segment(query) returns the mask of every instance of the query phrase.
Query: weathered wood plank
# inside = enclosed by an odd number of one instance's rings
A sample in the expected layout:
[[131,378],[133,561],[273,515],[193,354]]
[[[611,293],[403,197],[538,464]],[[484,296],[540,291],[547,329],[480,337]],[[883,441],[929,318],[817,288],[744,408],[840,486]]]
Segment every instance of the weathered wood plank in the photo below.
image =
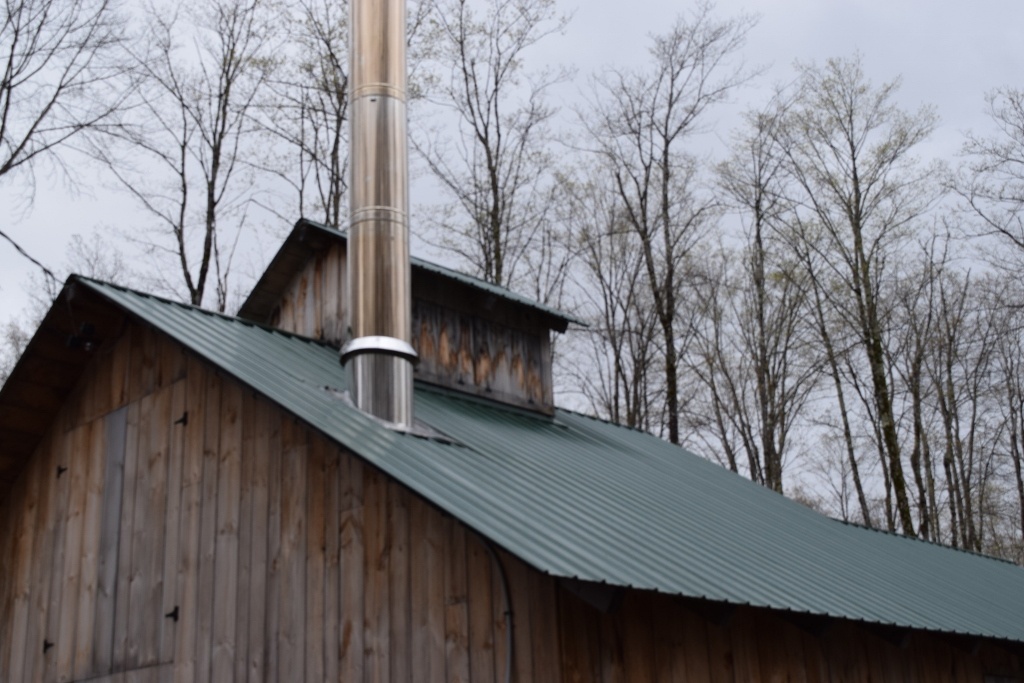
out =
[[[165,433],[168,439],[167,462],[167,497],[165,509],[165,549],[162,573],[162,598],[159,613],[161,620],[158,653],[158,662],[170,662],[174,660],[175,643],[181,611],[178,602],[178,571],[180,566],[183,489],[184,469],[188,424],[188,383],[187,378],[179,378],[170,387],[170,422]],[[168,614],[178,614],[177,618],[167,617]]]
[[75,643],[72,672],[72,679],[85,679],[93,674],[92,666],[93,644],[97,638],[94,630],[97,610],[101,539],[104,503],[104,488],[106,473],[106,424],[102,417],[92,422],[88,447],[89,471],[86,487],[86,499],[82,540],[82,557],[78,607],[76,611]]
[[794,626],[780,620],[768,618],[763,612],[755,612],[750,614],[750,625],[747,633],[752,639],[758,662],[760,674],[763,680],[772,681],[780,680],[802,683],[806,680],[805,676],[804,655],[801,641]]
[[341,309],[342,290],[343,284],[342,273],[336,249],[332,248],[325,257],[324,266],[324,281],[321,308],[321,322],[324,339],[336,343],[341,342],[341,333],[342,327],[340,323],[343,319]]
[[203,434],[201,499],[198,556],[198,597],[196,606],[193,680],[197,683],[204,683],[211,680],[215,591],[215,571],[217,528],[217,507],[220,436],[221,421],[220,416],[222,390],[224,382],[218,372],[207,370],[203,374],[205,385],[205,402],[202,410],[204,417],[202,422]]
[[322,327],[323,262],[322,255],[318,255],[315,261],[313,274],[311,278],[310,287],[306,304],[306,318],[309,331],[306,335],[315,338],[322,338],[323,326]]
[[179,535],[177,563],[173,580],[179,617],[174,629],[173,672],[175,681],[183,683],[195,680],[196,647],[197,643],[199,586],[199,562],[203,491],[205,422],[208,418],[217,419],[216,412],[208,413],[208,403],[206,399],[206,372],[201,362],[191,356],[187,361],[185,385],[185,403],[183,413],[187,411],[187,422],[173,426],[183,438],[179,511]]
[[389,650],[392,654],[390,665],[390,678],[394,681],[410,682],[412,669],[418,664],[411,652],[410,575],[416,568],[410,567],[409,538],[409,491],[392,480],[387,483],[387,505],[388,527],[387,536],[390,540],[389,563]]
[[683,620],[684,616],[677,600],[656,596],[649,600],[650,610],[650,626],[653,635],[654,653],[653,668],[655,680],[676,683],[682,683],[689,680],[686,669],[686,659],[706,656],[704,652],[693,652],[702,649],[703,639],[692,648],[687,641]]
[[854,664],[851,659],[852,650],[850,646],[850,638],[856,638],[856,634],[851,633],[847,624],[840,623],[833,626],[822,638],[823,649],[828,668],[828,680],[845,683],[857,683],[857,678],[855,677]]
[[[805,669],[808,681],[819,681],[828,680],[828,666],[821,647],[821,639],[805,631],[800,633],[800,639],[804,656],[803,662]],[[908,683],[914,683],[916,682],[908,680]]]
[[25,532],[30,542],[26,544],[29,553],[20,557],[24,570],[24,589],[23,617],[18,614],[18,601],[15,605],[16,622],[19,628],[13,633],[13,653],[12,680],[26,680],[41,679],[43,670],[42,663],[43,641],[48,639],[46,632],[46,612],[49,590],[49,567],[53,560],[53,532],[51,520],[53,513],[53,499],[56,494],[55,468],[60,460],[57,454],[61,447],[61,439],[51,437],[46,440],[36,452],[30,471],[26,473],[34,490],[29,499],[29,505],[34,507],[34,514],[27,515]]
[[917,649],[921,654],[918,660],[921,664],[922,673],[921,679],[931,681],[951,681],[955,680],[952,675],[952,649],[948,646],[936,646],[937,642],[934,636],[919,636],[932,646]]
[[[162,665],[154,665],[133,670],[127,671],[111,678],[118,683],[156,683],[169,679],[173,673],[173,664],[164,664]],[[92,680],[87,683],[94,683]]]
[[[537,617],[535,612],[541,605],[533,602],[529,591],[528,568],[520,560],[504,552],[496,551],[505,570],[508,579],[511,604],[507,608],[511,610],[512,623],[514,674],[516,680],[535,680],[534,650],[530,645],[533,639],[533,631]],[[493,588],[494,602],[496,670],[498,674],[497,681],[504,680],[505,663],[507,656],[508,628],[504,613],[506,607],[503,601],[499,575],[495,571]]]
[[127,423],[128,407],[121,407],[105,416],[103,420],[103,494],[98,552],[96,603],[92,630],[94,635],[92,646],[90,671],[93,675],[111,672],[112,668],[115,624],[115,603],[117,593],[121,516],[124,493],[124,473],[126,453]]
[[[0,503],[0,625],[5,625],[9,630],[13,619],[12,611],[15,590],[14,581],[17,572],[16,565],[16,543],[18,520],[17,511],[22,510],[23,501],[21,495],[24,486],[19,486],[7,496],[3,503]],[[11,632],[7,630],[0,638],[0,672],[9,672]],[[24,484],[24,477],[20,477],[19,483]]]
[[322,439],[314,437],[310,440],[306,473],[305,515],[306,519],[305,594],[305,680],[316,681],[324,680],[325,660],[325,646],[323,636],[325,621],[325,597],[324,592],[326,568],[326,550],[327,518],[325,505],[326,491],[326,451]]
[[[618,614],[603,614],[595,610],[591,613],[598,622],[599,639],[600,665],[602,680],[611,683],[627,683],[626,668],[622,621]],[[624,603],[620,609],[626,609],[625,598]]]
[[235,631],[234,681],[247,681],[249,661],[249,629],[254,566],[252,565],[253,521],[253,500],[255,493],[256,471],[256,424],[257,400],[252,391],[244,390],[242,395],[241,416],[241,443],[239,469],[240,475],[237,579],[233,588],[236,594]]
[[559,587],[557,591],[557,607],[561,629],[560,638],[560,657],[562,665],[562,679],[568,683],[600,683],[602,679],[600,636],[596,610],[584,604],[581,600]]
[[364,611],[364,537],[363,466],[353,455],[344,454],[341,464],[342,486],[340,510],[341,548],[341,644],[340,648],[342,680],[357,682],[364,680],[363,615]]
[[62,683],[73,679],[73,670],[75,655],[75,630],[80,599],[79,591],[83,566],[83,541],[91,461],[90,452],[92,423],[86,423],[65,436],[69,441],[71,450],[68,457],[69,469],[63,476],[68,477],[68,505],[65,520],[64,567],[55,643],[56,655],[56,680]]
[[308,432],[293,419],[283,419],[281,430],[282,453],[280,545],[278,565],[281,571],[278,617],[278,680],[303,680],[305,676],[305,607],[306,507],[305,503],[307,478],[306,473],[309,458]]
[[212,680],[218,683],[231,681],[235,672],[236,625],[238,605],[237,581],[239,566],[239,536],[241,480],[242,412],[242,388],[237,382],[226,380],[221,384],[220,430],[218,452],[218,472],[214,577],[212,647]]
[[365,656],[364,680],[368,683],[384,682],[390,680],[389,617],[389,599],[390,543],[387,520],[387,482],[383,474],[367,466],[364,471],[364,573],[365,596],[363,618],[363,645]]
[[530,568],[529,575],[529,593],[534,604],[543,608],[533,611],[532,648],[534,655],[534,682],[539,683],[553,683],[560,681],[559,677],[563,667],[559,659],[561,648],[557,607],[558,603],[555,580]]
[[656,660],[656,656],[651,629],[651,616],[649,594],[637,591],[628,593],[622,604],[621,618],[616,619],[616,629],[623,653],[622,659],[623,673],[622,680],[641,682],[659,680],[653,666]]
[[[782,630],[783,635],[779,650],[794,664],[789,679],[795,683],[812,683],[818,679],[808,675],[808,655],[804,650],[804,639],[800,629],[790,623],[784,623]],[[771,628],[771,624],[766,624],[764,628]]]
[[[134,400],[127,405],[127,418],[125,432],[125,450],[123,471],[120,525],[118,535],[118,557],[116,573],[117,577],[114,610],[113,651],[111,665],[114,670],[123,670],[127,663],[128,640],[130,636],[129,625],[129,607],[133,553],[132,547],[135,537],[133,526],[135,515],[137,473],[140,465],[138,452],[139,440],[140,401]],[[132,356],[136,355],[134,345]]]
[[[55,644],[41,656],[43,678],[47,681],[57,680],[57,642],[60,632],[64,579],[65,550],[72,486],[71,469],[80,470],[78,463],[74,462],[74,440],[72,434],[62,433],[57,438],[55,451],[58,455],[57,465],[68,469],[55,477],[54,494],[51,498],[48,525],[48,535],[51,546],[50,561],[41,563],[36,569],[49,577],[49,591],[46,598],[46,604],[39,603],[38,612],[45,626],[44,638]],[[38,678],[39,667],[34,670],[33,677]]]
[[341,483],[341,455],[337,447],[324,441],[321,437],[315,437],[325,452],[325,462],[324,475],[326,483],[324,508],[325,512],[325,573],[323,599],[324,609],[323,643],[325,660],[323,676],[324,681],[340,681],[341,644],[340,639],[341,607],[341,538],[340,515]]
[[725,627],[706,621],[707,636],[708,640],[709,668],[713,683],[743,683],[743,679],[735,677],[734,658],[729,630]]
[[51,472],[46,471],[47,453],[53,448],[51,439],[47,438],[41,444],[19,481],[25,493],[11,497],[12,509],[24,510],[18,520],[12,545],[14,550],[14,574],[11,581],[10,642],[4,659],[4,671],[8,672],[12,681],[27,680],[26,670],[40,645],[37,640],[30,642],[30,627],[34,581],[39,572],[33,572],[33,559],[37,553],[36,544],[43,542],[42,534],[37,532],[44,527],[41,518],[45,517]]
[[157,353],[157,333],[150,326],[134,325],[130,328],[131,350],[129,357],[129,374],[128,401],[134,402],[154,391],[156,387],[158,360]]
[[163,626],[163,576],[166,522],[169,435],[171,422],[171,390],[161,389],[145,396],[139,402],[139,435],[136,455],[138,462],[135,490],[134,518],[132,524],[132,549],[128,617],[128,635],[125,660],[127,669],[153,666],[159,662],[160,633]]
[[997,675],[1009,674],[1019,669],[1018,665],[1017,658],[1003,647],[991,642],[983,642],[979,645],[977,658],[978,664],[987,672]]
[[[987,672],[976,652],[970,653],[960,650],[956,650],[954,657],[954,681],[966,683],[974,681],[983,680]],[[898,656],[898,652],[894,652],[890,660],[896,663],[902,658]],[[893,668],[894,680],[903,680],[894,677],[899,672]]]
[[111,384],[116,381],[123,381],[123,377],[114,377],[111,372],[112,361],[119,339],[107,339],[97,350],[92,361],[86,367],[85,371],[78,380],[78,391],[83,395],[84,409],[76,424],[82,424],[92,421],[104,415],[117,406],[111,406]]
[[434,681],[444,680],[446,663],[444,638],[445,628],[443,533],[443,522],[439,513],[418,496],[411,496],[409,505],[410,521],[410,536],[411,592],[410,601],[412,630],[411,641],[411,650],[414,661],[411,678],[414,683],[428,683]]
[[127,331],[120,336],[115,344],[111,353],[109,361],[109,375],[110,379],[108,387],[109,391],[107,402],[110,410],[122,408],[127,405],[129,398],[129,384],[131,376],[129,370],[131,366],[131,334]]
[[[504,643],[505,634],[503,613],[505,609],[499,573],[495,571],[492,580],[492,560],[482,540],[471,534],[468,540],[467,548],[468,614],[470,671],[471,681],[486,683],[496,681],[496,671],[501,674],[503,680],[506,653]],[[500,639],[500,653],[498,645]]]
[[265,636],[264,649],[266,653],[264,676],[266,680],[276,680],[279,669],[279,648],[277,626],[280,620],[282,578],[281,555],[282,478],[285,457],[283,450],[283,424],[287,419],[281,411],[274,410],[269,413],[269,424],[268,515],[267,559],[268,564],[266,604]]
[[248,595],[239,594],[239,599],[249,601],[248,621],[243,632],[248,639],[246,659],[246,680],[259,681],[265,680],[266,659],[268,575],[270,570],[268,559],[268,546],[270,497],[271,481],[278,478],[279,469],[271,473],[271,461],[279,465],[279,457],[271,455],[271,448],[279,448],[280,439],[271,414],[278,415],[277,408],[272,409],[266,400],[254,398],[251,406],[247,403],[245,409],[246,424],[251,420],[252,439],[251,444],[251,507],[249,563],[250,586]]
[[671,607],[666,605],[663,609],[675,612],[678,626],[670,639],[670,645],[679,645],[681,648],[674,668],[678,679],[684,681],[707,681],[711,679],[707,633],[705,621],[696,613],[676,601]]
[[[869,646],[867,650],[868,656],[877,663],[878,675],[872,677],[872,681],[877,680],[886,683],[911,683],[915,675],[908,676],[904,664],[906,650],[887,642],[877,644],[880,646]],[[806,676],[798,679],[798,683],[806,683]],[[981,680],[984,676],[978,676],[968,680]],[[958,680],[954,675],[953,680]]]
[[421,379],[527,408],[550,412],[553,408],[551,375],[548,366],[551,352],[547,328],[533,327],[529,330],[509,326],[477,315],[455,310],[455,302],[434,303],[429,292],[417,291],[412,313],[413,345],[420,357],[416,375]]
[[461,523],[451,518],[445,518],[447,545],[445,555],[445,583],[446,605],[445,646],[447,665],[447,680],[451,683],[459,683],[470,680],[470,676],[466,562],[466,532]]
[[157,387],[168,387],[185,378],[187,370],[187,354],[185,350],[179,343],[164,335],[158,334],[156,339],[158,364],[156,381]]

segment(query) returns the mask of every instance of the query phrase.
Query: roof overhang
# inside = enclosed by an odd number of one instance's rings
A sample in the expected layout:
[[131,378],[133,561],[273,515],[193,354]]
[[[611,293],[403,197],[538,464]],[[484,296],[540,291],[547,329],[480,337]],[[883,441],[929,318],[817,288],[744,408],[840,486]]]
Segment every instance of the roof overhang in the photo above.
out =
[[24,464],[36,449],[93,357],[121,334],[127,315],[81,283],[77,276],[70,276],[0,391],[0,502],[4,499]]

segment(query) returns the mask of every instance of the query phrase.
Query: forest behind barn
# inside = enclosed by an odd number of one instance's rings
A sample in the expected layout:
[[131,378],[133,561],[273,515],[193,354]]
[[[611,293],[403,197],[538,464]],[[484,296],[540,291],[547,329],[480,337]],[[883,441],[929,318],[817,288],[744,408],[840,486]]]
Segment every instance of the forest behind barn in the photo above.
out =
[[[562,402],[685,445],[778,492],[799,498],[836,517],[1024,562],[1024,377],[1020,269],[1024,248],[1024,94],[1011,83],[989,93],[986,128],[964,133],[962,154],[936,159],[926,153],[942,112],[904,99],[898,72],[869,78],[857,53],[793,67],[781,85],[773,88],[745,47],[758,21],[698,4],[666,19],[629,65],[579,69],[530,60],[573,20],[568,7],[550,0],[424,0],[409,3],[414,163],[422,171],[414,231],[469,271],[589,321],[557,342]],[[132,208],[131,221],[78,240],[64,267],[52,252],[27,254],[59,275],[71,269],[221,310],[233,310],[284,228],[302,216],[345,228],[347,177],[347,8],[344,2],[238,0],[131,7],[101,0],[23,0],[6,4],[0,47],[7,74],[0,83],[0,188],[30,196],[53,174]],[[4,326],[4,375],[37,323],[29,312]],[[44,311],[57,284],[40,270],[34,291]],[[24,241],[14,218],[0,226],[7,250]],[[739,104],[747,111],[733,131],[722,130],[719,118]],[[581,94],[571,106],[558,94],[568,87]]]

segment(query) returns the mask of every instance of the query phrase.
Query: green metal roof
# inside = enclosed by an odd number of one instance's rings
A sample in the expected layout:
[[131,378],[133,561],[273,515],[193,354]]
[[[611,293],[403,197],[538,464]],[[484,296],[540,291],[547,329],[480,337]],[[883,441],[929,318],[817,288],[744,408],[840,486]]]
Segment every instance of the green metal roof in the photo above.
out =
[[345,381],[334,349],[313,341],[93,281],[80,282],[176,340],[541,571],[553,575],[718,601],[920,629],[1024,641],[1024,569],[1006,562],[834,521],[648,434],[561,410],[551,418],[425,386],[416,387],[416,416],[454,441],[449,443],[396,433],[356,411],[338,392]]

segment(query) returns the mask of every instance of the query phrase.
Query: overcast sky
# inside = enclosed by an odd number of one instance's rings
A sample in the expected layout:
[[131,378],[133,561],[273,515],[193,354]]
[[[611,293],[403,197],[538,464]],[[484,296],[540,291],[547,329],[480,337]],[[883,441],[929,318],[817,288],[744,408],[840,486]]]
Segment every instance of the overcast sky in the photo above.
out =
[[[719,0],[716,12],[723,17],[745,12],[761,16],[743,54],[748,63],[770,67],[758,84],[736,95],[738,103],[757,103],[771,83],[791,80],[793,61],[820,62],[829,57],[862,54],[865,71],[876,84],[901,76],[900,104],[913,111],[923,104],[935,105],[941,124],[922,154],[951,159],[959,146],[963,130],[985,130],[984,93],[998,86],[1024,87],[1024,2],[1013,0]],[[578,83],[567,85],[558,96],[571,103],[590,72],[609,64],[642,66],[647,56],[648,35],[662,30],[691,5],[663,0],[590,0],[578,5],[565,36],[553,36],[538,47],[535,58],[575,65],[579,71]],[[70,235],[109,226],[127,227],[132,221],[132,205],[123,197],[95,185],[97,171],[88,168],[78,182],[89,191],[75,196],[43,174],[37,174],[37,197],[31,209],[17,210],[23,188],[0,190],[3,228],[46,265],[60,267]],[[21,312],[27,304],[23,285],[34,268],[5,242],[0,241],[0,324]],[[716,134],[725,139],[733,124],[731,109],[723,110],[714,122]],[[573,4],[564,2],[565,11],[573,11]],[[277,247],[269,244],[267,258]],[[291,224],[280,226],[282,234]]]

